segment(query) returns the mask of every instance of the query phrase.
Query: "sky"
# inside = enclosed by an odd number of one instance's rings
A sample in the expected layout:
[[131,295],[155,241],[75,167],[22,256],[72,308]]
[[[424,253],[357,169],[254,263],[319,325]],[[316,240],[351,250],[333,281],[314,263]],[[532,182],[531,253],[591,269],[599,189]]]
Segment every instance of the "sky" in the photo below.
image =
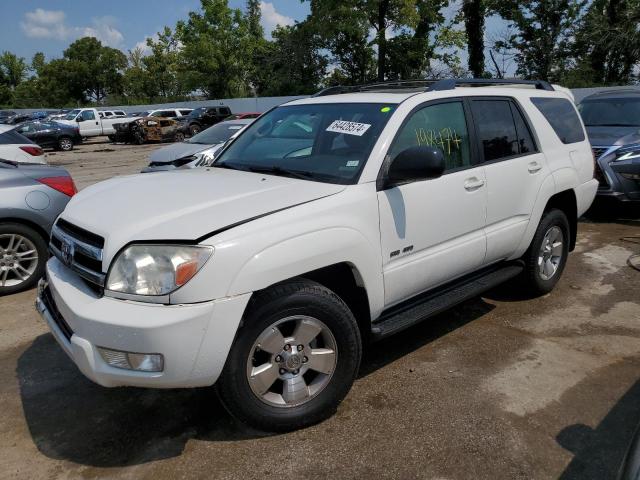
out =
[[[42,51],[48,59],[60,57],[64,49],[74,40],[83,36],[94,36],[107,45],[126,51],[145,44],[146,37],[152,36],[166,26],[173,27],[178,19],[186,19],[188,11],[199,10],[200,0],[0,0],[2,5],[0,17],[0,51],[8,50],[30,61],[34,53]],[[261,2],[262,22],[266,32],[271,32],[277,24],[286,25],[306,18],[310,4],[294,0],[266,0]],[[246,0],[228,0],[231,8],[245,8]]]
[[[62,56],[63,50],[75,39],[85,36],[94,36],[107,45],[126,52],[139,46],[145,50],[147,37],[152,37],[165,26],[174,27],[177,20],[186,19],[189,11],[199,10],[200,0],[0,0],[2,7],[0,11],[0,51],[8,50],[30,61],[34,53],[42,51],[48,60]],[[309,3],[298,0],[261,0],[262,25],[268,35],[278,25],[288,25],[306,18],[309,11]],[[490,41],[494,34],[504,28],[504,22],[493,17],[487,20],[486,44]],[[231,8],[245,8],[247,0],[228,0]],[[447,18],[452,17],[456,9],[455,3],[444,13]],[[467,54],[465,50],[461,54],[462,63],[466,66]]]

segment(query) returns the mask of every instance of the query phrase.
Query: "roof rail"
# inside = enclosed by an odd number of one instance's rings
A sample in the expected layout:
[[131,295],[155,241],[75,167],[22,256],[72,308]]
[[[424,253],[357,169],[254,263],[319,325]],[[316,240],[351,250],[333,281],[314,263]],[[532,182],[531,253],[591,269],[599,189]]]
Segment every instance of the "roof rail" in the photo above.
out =
[[420,92],[425,90],[425,88],[438,82],[438,80],[432,79],[416,79],[412,80],[393,80],[381,82],[348,86],[334,86],[326,88],[312,95],[312,97],[349,93],[369,91],[372,92],[384,92],[398,90],[413,91]]
[[458,86],[469,86],[474,87],[478,86],[523,85],[533,86],[537,89],[550,91],[554,91],[553,87],[549,82],[541,80],[502,79],[494,79],[472,78],[470,79],[446,79],[438,81],[429,86],[425,91],[438,91],[451,90]]

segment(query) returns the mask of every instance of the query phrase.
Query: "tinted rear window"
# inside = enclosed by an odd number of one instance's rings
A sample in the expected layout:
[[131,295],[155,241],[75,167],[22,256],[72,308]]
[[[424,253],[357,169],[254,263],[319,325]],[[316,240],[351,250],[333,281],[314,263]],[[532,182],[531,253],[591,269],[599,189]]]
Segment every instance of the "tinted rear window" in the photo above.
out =
[[557,98],[531,98],[532,102],[544,116],[560,139],[564,144],[568,144],[580,142],[585,140],[584,130],[583,129],[575,109],[569,100]]
[[516,129],[512,115],[509,102],[505,100],[496,101],[492,100],[474,100],[472,103],[472,109],[473,117],[477,127],[477,132],[484,156],[484,161],[490,161],[502,158],[514,156],[519,153],[518,140]]
[[14,130],[11,130],[0,134],[0,145],[13,144],[32,144],[33,142],[26,137]]

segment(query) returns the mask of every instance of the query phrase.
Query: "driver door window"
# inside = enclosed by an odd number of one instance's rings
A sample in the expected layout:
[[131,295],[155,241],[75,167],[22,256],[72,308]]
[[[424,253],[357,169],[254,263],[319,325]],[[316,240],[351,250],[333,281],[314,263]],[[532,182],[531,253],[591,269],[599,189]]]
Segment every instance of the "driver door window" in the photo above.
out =
[[89,110],[84,110],[81,115],[83,121],[94,120],[95,120],[95,116],[94,112]]
[[472,166],[470,143],[465,114],[462,102],[455,102],[443,103],[427,106],[413,113],[401,128],[389,153],[391,158],[395,158],[400,152],[408,148],[418,146],[429,146],[438,148],[443,152],[446,165],[445,171],[449,171]]

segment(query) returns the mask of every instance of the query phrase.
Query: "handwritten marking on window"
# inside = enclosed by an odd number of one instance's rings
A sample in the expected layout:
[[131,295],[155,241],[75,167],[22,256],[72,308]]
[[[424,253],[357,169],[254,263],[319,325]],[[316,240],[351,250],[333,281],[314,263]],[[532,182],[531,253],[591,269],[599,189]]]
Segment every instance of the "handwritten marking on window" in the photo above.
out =
[[452,153],[461,149],[462,140],[455,130],[448,127],[446,127],[438,131],[434,130],[426,130],[423,128],[416,128],[415,130],[418,146],[431,146],[440,147],[446,155],[451,155]]

